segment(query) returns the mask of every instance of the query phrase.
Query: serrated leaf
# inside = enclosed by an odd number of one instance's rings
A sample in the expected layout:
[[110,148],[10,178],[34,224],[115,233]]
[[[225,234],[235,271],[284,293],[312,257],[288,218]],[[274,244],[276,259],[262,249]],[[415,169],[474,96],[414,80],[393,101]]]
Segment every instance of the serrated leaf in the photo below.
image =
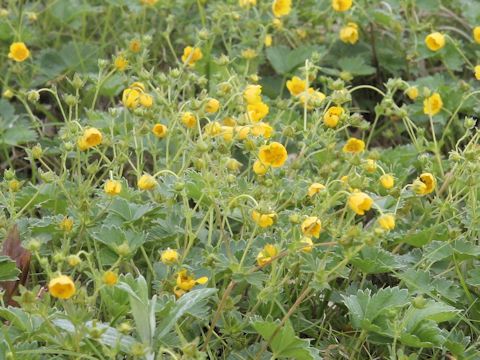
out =
[[364,76],[373,74],[377,71],[375,68],[365,63],[365,58],[361,56],[357,56],[353,57],[345,57],[338,60],[338,64],[340,68],[344,71],[351,73],[353,75],[359,75]]
[[283,46],[275,46],[267,48],[266,52],[267,58],[274,69],[277,73],[283,75],[288,73],[292,71],[297,67],[305,63],[305,59],[306,61],[316,49],[310,46],[302,46],[292,50],[288,47],[281,45]]
[[434,240],[447,240],[448,236],[448,232],[446,226],[442,225],[436,225],[438,226],[433,226],[417,231],[411,233],[406,235],[403,239],[404,242],[410,245],[417,247],[421,247],[429,243]]
[[20,270],[17,267],[15,261],[13,261],[10,257],[6,256],[0,256],[0,281],[11,281],[18,280],[18,275],[20,274]]
[[[318,350],[310,346],[310,340],[297,337],[291,324],[288,321],[276,334],[270,344],[271,349],[275,358],[285,359],[308,360],[316,360],[321,359]],[[276,321],[255,321],[252,325],[265,341],[269,342],[281,322],[278,320]]]
[[343,296],[344,304],[348,307],[353,327],[362,328],[369,323],[373,323],[377,317],[389,309],[402,307],[409,303],[408,292],[406,289],[399,289],[398,287],[381,289],[372,295],[371,289],[362,290],[358,290],[357,295]]
[[[88,321],[83,326],[90,330],[94,328],[99,330],[101,334],[100,336],[94,339],[98,341],[104,345],[113,348],[119,347],[123,352],[130,353],[133,345],[137,342],[134,338],[128,335],[124,335],[114,328],[108,326],[108,324],[96,322]],[[67,319],[55,319],[51,322],[59,328],[72,334],[76,333],[75,325],[71,321]],[[84,332],[85,336],[90,337],[89,332]]]
[[363,272],[369,274],[375,274],[387,272],[391,271],[400,267],[400,265],[397,261],[394,255],[380,248],[372,247],[368,247],[363,249],[359,255],[355,258],[351,260],[351,263],[357,267]]
[[174,306],[169,309],[161,321],[158,327],[159,330],[155,336],[156,339],[160,339],[167,334],[181,317],[188,313],[199,312],[205,307],[206,300],[211,296],[216,293],[217,289],[207,288],[195,289],[183,295],[175,302]]

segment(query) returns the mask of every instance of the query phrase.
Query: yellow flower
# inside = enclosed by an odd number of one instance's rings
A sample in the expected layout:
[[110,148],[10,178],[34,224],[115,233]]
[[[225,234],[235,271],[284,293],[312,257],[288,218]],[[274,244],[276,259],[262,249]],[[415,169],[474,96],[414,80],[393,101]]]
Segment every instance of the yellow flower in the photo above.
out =
[[314,245],[312,239],[309,237],[306,236],[301,238],[300,241],[301,248],[300,249],[301,251],[309,253],[312,252]]
[[181,269],[177,275],[176,283],[176,287],[174,288],[174,292],[177,297],[181,296],[192,289],[195,285],[200,284],[205,284],[209,281],[207,277],[202,277],[195,280],[185,269]]
[[304,235],[310,237],[319,237],[322,226],[320,219],[319,218],[314,216],[310,216],[305,219],[301,225],[301,230]]
[[324,123],[327,127],[334,128],[336,127],[341,117],[344,113],[344,109],[342,107],[336,106],[332,106],[334,107],[330,107],[324,115],[323,120]]
[[407,96],[412,100],[415,100],[419,95],[419,91],[417,87],[413,86],[414,87],[409,87],[406,91]]
[[138,39],[134,39],[130,41],[129,46],[130,51],[134,52],[132,53],[137,53],[141,51],[141,41]]
[[116,57],[114,61],[114,66],[117,70],[122,71],[123,71],[127,68],[128,64],[128,60],[124,58],[121,54],[120,56]]
[[353,138],[349,138],[343,148],[343,152],[353,154],[363,152],[365,148],[365,144],[363,140],[358,139],[351,137]]
[[3,92],[2,96],[7,99],[9,99],[13,98],[14,94],[12,90],[11,89],[7,89]]
[[138,180],[137,185],[140,190],[150,190],[156,187],[157,186],[157,182],[154,177],[148,174],[143,174]]
[[436,180],[434,176],[430,173],[422,173],[413,183],[413,191],[419,195],[425,195],[430,193],[433,192],[436,186]]
[[326,188],[323,184],[317,183],[312,183],[308,189],[308,195],[309,197],[313,197],[313,196]]
[[162,252],[161,255],[161,261],[166,265],[172,265],[178,262],[179,258],[179,253],[175,250],[168,248]]
[[221,126],[221,134],[224,140],[224,141],[228,142],[232,141],[234,133],[233,130],[233,128],[228,126]]
[[360,215],[364,215],[366,211],[370,210],[373,204],[373,200],[368,195],[364,193],[359,191],[355,191],[349,196],[348,201],[348,205],[356,214]]
[[425,115],[433,116],[440,112],[443,106],[443,102],[441,97],[439,93],[434,93],[429,97],[424,100],[424,108],[423,110]]
[[478,26],[473,29],[473,35],[474,41],[478,44],[480,44],[480,26]]
[[480,80],[480,65],[476,65],[474,69],[475,77],[478,80]]
[[16,192],[19,191],[22,185],[22,182],[21,182],[16,179],[13,179],[9,181],[8,186],[9,184],[9,188],[12,192]]
[[59,229],[67,233],[71,232],[73,228],[74,223],[73,219],[72,219],[68,217],[64,217],[60,223],[59,224]]
[[256,160],[253,165],[253,170],[257,175],[262,176],[266,174],[269,168],[269,165],[263,164],[260,160]]
[[247,109],[249,118],[254,122],[257,122],[261,120],[266,116],[268,115],[269,111],[269,106],[262,102],[256,102],[258,103],[248,104]]
[[263,267],[269,263],[274,257],[278,255],[278,250],[276,246],[272,244],[268,244],[264,246],[263,250],[258,253],[257,258],[257,262],[260,267]]
[[256,224],[262,228],[266,228],[272,226],[274,223],[277,217],[276,213],[272,212],[272,213],[263,214],[256,210],[253,210],[251,216],[253,220]]
[[120,182],[119,181],[110,179],[105,182],[104,189],[105,193],[112,196],[117,195],[121,192],[122,186]]
[[145,5],[151,6],[155,5],[158,1],[159,0],[140,0],[141,3]]
[[139,90],[132,88],[128,88],[123,91],[122,97],[122,101],[123,105],[129,109],[133,109],[139,106],[140,104],[140,97],[141,93]]
[[306,81],[305,81],[300,78],[296,76],[286,82],[286,86],[292,96],[296,96],[300,94],[306,90]]
[[227,117],[222,120],[222,124],[225,126],[231,127],[235,127],[237,123],[235,119],[231,117]]
[[81,259],[78,255],[71,255],[67,257],[67,262],[70,267],[75,267],[81,264],[82,260]]
[[15,42],[10,45],[10,50],[8,56],[11,59],[17,62],[22,62],[29,58],[30,56],[30,52],[25,43],[21,42]]
[[255,137],[262,136],[267,139],[270,138],[274,130],[273,129],[269,124],[263,122],[259,122],[255,124],[254,124],[251,129],[251,134]]
[[219,110],[220,106],[220,102],[216,99],[212,98],[213,99],[209,99],[205,107],[205,111],[212,114],[215,113]]
[[367,159],[367,160],[363,165],[364,169],[369,173],[373,173],[376,171],[377,167],[376,161],[372,159]]
[[253,49],[250,48],[246,49],[241,52],[241,56],[244,58],[248,60],[251,60],[257,57],[257,52]]
[[307,36],[307,32],[306,30],[301,28],[299,28],[295,29],[295,30],[300,39],[305,39]]
[[248,85],[245,89],[243,93],[243,96],[247,104],[252,104],[261,103],[262,101],[261,97],[262,87],[261,85]]
[[239,6],[244,8],[248,8],[252,6],[256,6],[257,0],[239,0]]
[[283,28],[283,24],[282,20],[278,19],[279,18],[274,18],[272,21],[272,23],[273,27],[277,30],[281,30]]
[[436,52],[437,51],[441,49],[445,46],[445,36],[442,34],[438,32],[434,32],[428,35],[427,35],[425,39],[425,43],[429,50]]
[[288,15],[291,11],[291,0],[274,0],[272,6],[272,10],[275,17],[280,17]]
[[271,35],[269,34],[267,34],[264,39],[264,43],[265,47],[271,47],[273,40]]
[[247,138],[251,130],[249,126],[238,126],[236,127],[235,128],[236,138],[240,139],[238,140],[243,140]]
[[260,147],[259,152],[259,160],[264,164],[269,165],[275,168],[280,167],[284,164],[288,156],[287,151],[283,145],[277,142],[273,142],[268,145],[264,145]]
[[388,189],[389,189],[393,188],[394,184],[394,179],[392,175],[390,174],[385,174],[380,177],[380,182],[383,188]]
[[341,28],[339,36],[341,41],[345,43],[356,44],[359,38],[359,36],[358,26],[356,23],[350,22],[347,25]]
[[395,216],[391,214],[383,214],[377,219],[378,223],[382,229],[389,231],[389,230],[393,230],[395,227]]
[[348,11],[352,6],[352,0],[332,0],[332,6],[335,11],[341,12]]
[[140,93],[139,99],[140,103],[143,107],[148,108],[152,107],[153,103],[153,98],[152,96],[148,94],[142,93],[141,95]]
[[301,93],[298,98],[301,105],[305,107],[305,105],[308,110],[313,110],[314,106],[320,104],[326,98],[325,94],[310,87],[311,88],[308,88],[306,92]]
[[184,112],[181,117],[181,122],[188,128],[193,128],[195,127],[197,123],[197,119],[195,115],[193,113],[189,112]]
[[231,158],[226,161],[226,165],[227,169],[234,172],[238,172],[242,166],[242,163],[237,160],[233,158]]
[[57,298],[65,300],[71,298],[75,294],[76,290],[75,285],[72,279],[68,276],[64,275],[61,275],[52,279],[51,279],[48,285],[49,291],[52,296]]
[[191,67],[193,67],[197,61],[201,60],[203,58],[203,54],[200,48],[194,48],[190,46],[184,47],[184,51],[182,57],[182,62],[189,65]]
[[101,144],[102,140],[102,135],[100,131],[98,129],[94,128],[86,128],[83,134],[78,141],[78,145],[80,150],[83,151]]
[[205,135],[210,136],[216,136],[222,133],[222,127],[220,123],[216,122],[211,122],[207,124],[206,124],[204,128],[204,131]]
[[156,137],[160,139],[165,137],[167,135],[168,131],[168,127],[162,124],[158,123],[152,127],[152,132]]
[[117,284],[118,282],[118,276],[114,271],[110,271],[110,270],[103,273],[102,279],[103,283],[108,286],[113,286]]

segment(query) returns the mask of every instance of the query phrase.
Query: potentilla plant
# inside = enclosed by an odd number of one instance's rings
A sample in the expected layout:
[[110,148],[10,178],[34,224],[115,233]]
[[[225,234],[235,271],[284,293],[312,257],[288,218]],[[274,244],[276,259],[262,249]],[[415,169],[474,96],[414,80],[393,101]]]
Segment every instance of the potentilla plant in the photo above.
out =
[[480,40],[480,7],[455,0],[441,6],[430,2],[339,0],[124,1],[68,2],[9,4],[0,10],[4,59],[0,108],[2,173],[0,197],[3,251],[0,257],[1,316],[0,355],[7,359],[87,358],[96,359],[473,359],[479,357],[477,327],[480,247],[479,177],[478,84],[480,73],[475,56]]

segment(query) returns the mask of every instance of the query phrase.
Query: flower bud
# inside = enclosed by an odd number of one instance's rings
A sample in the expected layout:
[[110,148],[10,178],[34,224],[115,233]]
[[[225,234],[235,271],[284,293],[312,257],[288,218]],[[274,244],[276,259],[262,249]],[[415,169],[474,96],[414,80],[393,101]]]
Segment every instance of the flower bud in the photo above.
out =
[[476,120],[474,118],[470,117],[466,117],[464,121],[464,126],[466,129],[470,129],[474,128],[476,124]]
[[84,81],[83,81],[78,73],[75,73],[72,82],[71,80],[71,85],[77,90],[78,90],[84,86]]
[[124,243],[116,247],[116,250],[115,250],[118,255],[122,257],[126,257],[126,256],[130,255],[131,251],[130,247],[129,247],[128,243],[124,242]]
[[52,258],[55,263],[60,263],[64,261],[65,259],[65,255],[63,253],[59,252],[58,252],[54,254]]
[[15,192],[19,191],[22,185],[22,182],[21,182],[16,179],[11,179],[8,184],[10,191]]
[[34,90],[32,90],[27,92],[27,97],[28,101],[29,101],[33,103],[38,102],[39,98],[40,100],[40,95],[38,91]]
[[35,252],[39,251],[39,250],[41,246],[41,242],[36,239],[31,239],[27,245],[27,249],[31,252]]
[[31,150],[31,154],[33,159],[40,159],[42,157],[43,153],[43,152],[42,148],[40,144],[36,144],[38,145],[33,146]]

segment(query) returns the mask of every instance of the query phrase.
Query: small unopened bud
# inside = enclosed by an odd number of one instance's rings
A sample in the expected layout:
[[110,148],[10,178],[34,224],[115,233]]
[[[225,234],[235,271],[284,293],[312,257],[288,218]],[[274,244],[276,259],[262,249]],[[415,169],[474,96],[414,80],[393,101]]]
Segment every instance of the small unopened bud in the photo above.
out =
[[31,150],[31,152],[33,159],[40,159],[42,157],[43,153],[43,152],[42,148],[40,144],[36,144],[38,145],[33,146]]
[[40,95],[38,91],[34,90],[32,90],[27,92],[27,97],[28,101],[35,103],[36,101],[37,103],[40,98]]
[[472,129],[476,124],[476,120],[474,118],[470,117],[466,117],[464,121],[464,125],[466,129]]
[[118,255],[122,257],[126,257],[126,256],[130,255],[131,251],[130,247],[129,247],[128,243],[124,243],[118,246],[117,245],[116,251]]
[[69,94],[64,97],[64,99],[66,104],[70,107],[72,107],[76,105],[78,101],[77,102],[77,98],[73,95]]
[[76,89],[78,90],[84,86],[84,82],[79,75],[80,74],[75,73],[73,78],[71,82],[72,86]]

